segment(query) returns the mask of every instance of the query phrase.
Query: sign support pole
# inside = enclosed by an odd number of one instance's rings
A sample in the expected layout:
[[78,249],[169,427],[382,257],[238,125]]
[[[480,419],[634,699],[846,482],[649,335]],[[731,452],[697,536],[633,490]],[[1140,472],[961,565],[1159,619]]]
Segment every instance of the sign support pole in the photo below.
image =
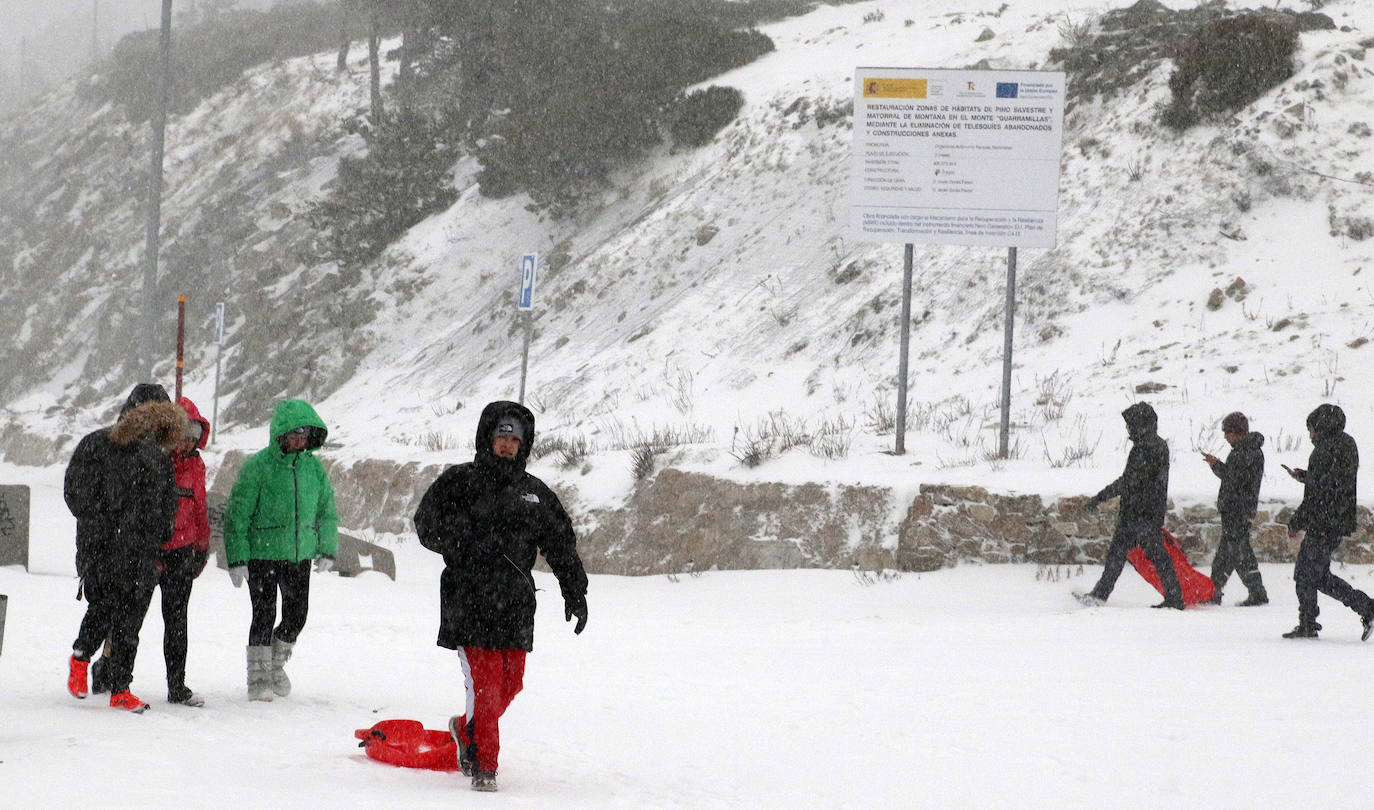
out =
[[905,439],[906,425],[911,302],[913,275],[913,243],[906,243],[904,252],[903,288],[902,292],[899,367],[898,372],[894,455],[905,455]]
[[1002,375],[1001,408],[998,457],[1005,460],[1008,456],[1012,368],[1013,364],[1013,321],[1015,309],[1015,294],[1017,259],[1017,247],[1008,247],[1004,337],[1004,351]]
[[208,444],[213,443],[218,429],[218,405],[220,385],[220,378],[224,337],[224,327],[225,305],[222,301],[216,304],[215,317],[215,340],[217,345],[214,389],[211,428],[211,435]]
[[531,341],[532,325],[532,319],[530,311],[524,311],[523,318],[525,327],[524,332],[519,394],[517,401],[520,405],[524,405],[528,364],[529,349]]

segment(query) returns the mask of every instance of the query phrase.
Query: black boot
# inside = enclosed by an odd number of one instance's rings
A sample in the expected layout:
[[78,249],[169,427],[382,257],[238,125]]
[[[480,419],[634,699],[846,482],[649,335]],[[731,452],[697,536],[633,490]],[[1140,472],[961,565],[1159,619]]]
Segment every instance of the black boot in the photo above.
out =
[[471,788],[476,791],[489,792],[494,792],[498,789],[496,781],[496,772],[491,770],[475,770],[471,779]]
[[1282,637],[1292,639],[1318,639],[1318,632],[1322,627],[1318,624],[1313,624],[1309,625],[1299,624],[1292,630],[1286,633],[1282,634]]
[[93,661],[90,668],[91,682],[91,692],[98,694],[108,693],[111,689],[111,685],[107,671],[107,659],[103,656]]
[[1169,608],[1179,610],[1184,610],[1186,606],[1182,599],[1171,599],[1167,598],[1159,604],[1152,605],[1153,608]]
[[461,772],[464,776],[472,777],[476,769],[475,746],[464,743],[463,738],[472,739],[473,723],[462,716],[451,716],[448,726],[451,737],[455,743],[458,764]]

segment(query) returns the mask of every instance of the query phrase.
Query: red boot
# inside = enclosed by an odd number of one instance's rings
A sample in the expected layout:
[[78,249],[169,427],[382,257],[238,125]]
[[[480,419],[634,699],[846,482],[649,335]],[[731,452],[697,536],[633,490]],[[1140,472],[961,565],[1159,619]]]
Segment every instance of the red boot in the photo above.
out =
[[112,692],[109,702],[110,707],[122,709],[135,713],[141,713],[151,707],[126,689],[122,691]]
[[88,669],[90,661],[77,660],[73,654],[69,661],[69,676],[67,686],[70,694],[79,699],[85,699],[88,694]]

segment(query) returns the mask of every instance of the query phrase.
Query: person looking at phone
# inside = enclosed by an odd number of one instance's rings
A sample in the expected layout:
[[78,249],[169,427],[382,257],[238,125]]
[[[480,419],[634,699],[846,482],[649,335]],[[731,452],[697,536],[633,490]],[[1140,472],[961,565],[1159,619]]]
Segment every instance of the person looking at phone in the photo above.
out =
[[1221,516],[1222,534],[1213,561],[1211,575],[1214,588],[1211,604],[1221,605],[1223,596],[1223,588],[1232,572],[1236,573],[1248,591],[1248,597],[1237,606],[1260,606],[1269,602],[1251,543],[1251,526],[1257,510],[1259,491],[1264,471],[1263,434],[1250,431],[1248,419],[1242,412],[1232,412],[1222,419],[1223,437],[1231,448],[1225,461],[1203,451],[1202,457],[1220,481],[1216,505]]
[[1295,566],[1294,577],[1299,606],[1298,625],[1283,636],[1287,638],[1317,638],[1321,625],[1317,623],[1319,592],[1332,597],[1359,614],[1362,625],[1361,640],[1368,640],[1374,633],[1374,600],[1330,571],[1332,556],[1344,537],[1356,530],[1356,486],[1359,461],[1356,442],[1344,429],[1347,420],[1340,406],[1327,403],[1319,406],[1308,415],[1306,423],[1313,446],[1306,469],[1289,469],[1290,476],[1304,484],[1303,500],[1288,522],[1290,538],[1303,534]]

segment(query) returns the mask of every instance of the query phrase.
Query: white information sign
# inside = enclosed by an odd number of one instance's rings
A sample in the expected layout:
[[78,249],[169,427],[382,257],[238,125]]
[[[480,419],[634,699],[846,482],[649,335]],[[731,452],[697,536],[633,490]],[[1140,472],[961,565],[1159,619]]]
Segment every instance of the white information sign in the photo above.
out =
[[1050,248],[1055,246],[1065,81],[1061,72],[930,69],[863,67],[856,70],[851,198],[851,236],[862,241],[1013,247]]

